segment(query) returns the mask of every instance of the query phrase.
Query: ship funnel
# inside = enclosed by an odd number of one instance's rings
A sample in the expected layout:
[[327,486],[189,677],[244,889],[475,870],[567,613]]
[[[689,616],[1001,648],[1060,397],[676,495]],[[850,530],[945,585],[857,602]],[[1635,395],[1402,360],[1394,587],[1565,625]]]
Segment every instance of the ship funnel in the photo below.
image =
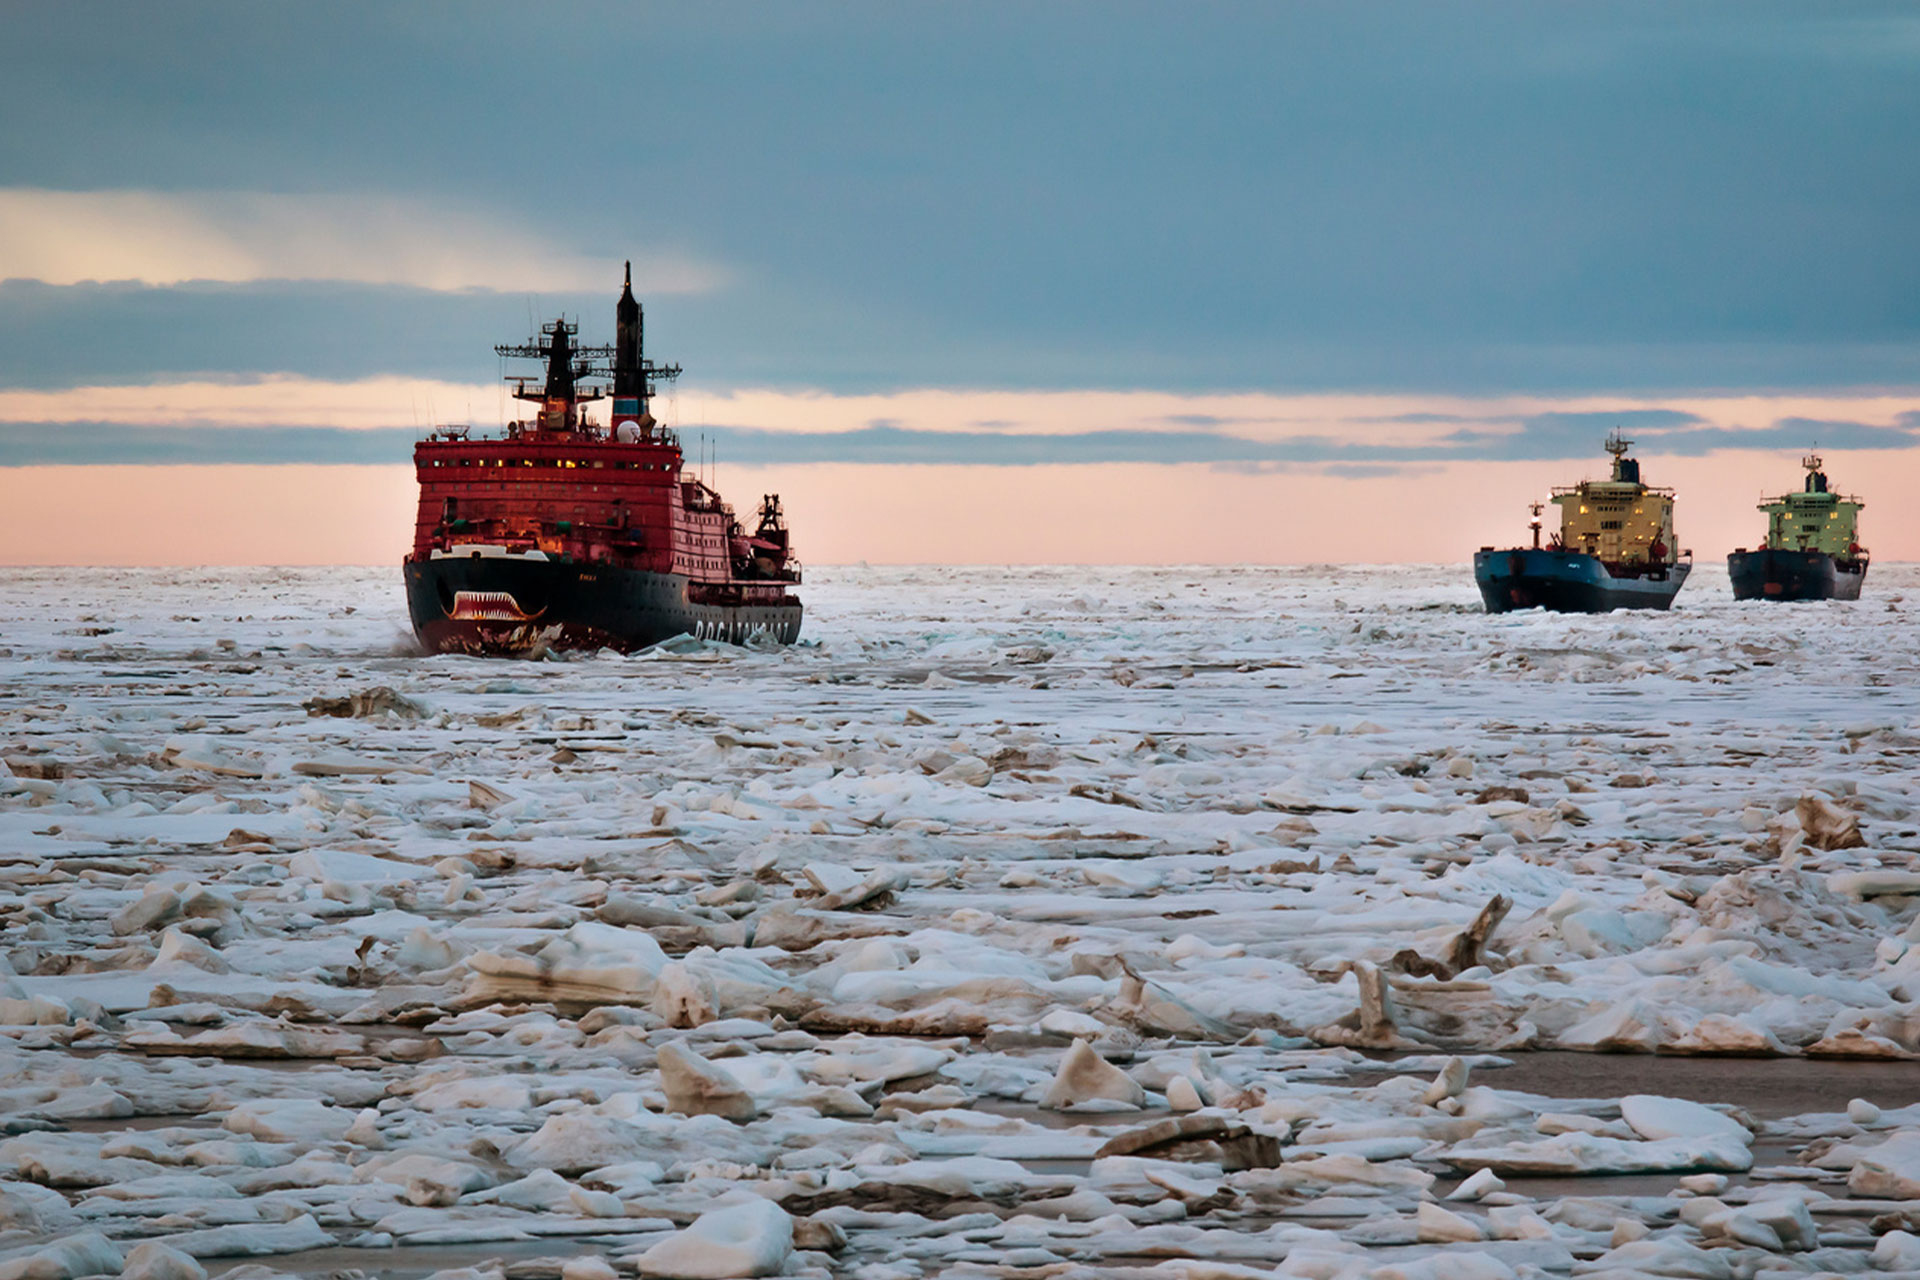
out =
[[616,307],[616,333],[613,394],[616,399],[641,398],[645,395],[641,371],[641,361],[643,342],[643,312],[631,289],[631,264],[628,260],[623,290]]
[[573,400],[575,396],[575,381],[569,325],[562,318],[554,323],[549,330],[551,341],[547,348],[548,362],[545,396],[549,401]]
[[1827,478],[1822,470],[1823,460],[1817,453],[1811,453],[1803,457],[1802,464],[1808,473],[1804,490],[1809,493],[1823,493],[1828,492]]

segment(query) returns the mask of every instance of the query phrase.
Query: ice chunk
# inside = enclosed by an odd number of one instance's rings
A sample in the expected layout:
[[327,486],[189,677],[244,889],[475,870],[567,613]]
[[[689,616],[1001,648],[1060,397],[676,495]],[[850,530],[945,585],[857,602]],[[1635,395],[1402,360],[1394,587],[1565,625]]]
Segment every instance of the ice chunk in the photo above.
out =
[[670,1110],[685,1115],[708,1114],[739,1121],[752,1120],[757,1110],[752,1097],[728,1072],[678,1042],[668,1041],[658,1049],[661,1084]]
[[532,956],[516,952],[477,952],[465,962],[476,972],[468,994],[475,998],[536,996],[542,998],[641,1004],[651,997],[654,984],[668,960],[660,946],[643,931],[582,920]]
[[1102,1103],[1116,1104],[1126,1108],[1139,1108],[1145,1104],[1145,1090],[1128,1076],[1095,1053],[1085,1040],[1077,1040],[1063,1056],[1054,1079],[1039,1104],[1045,1109],[1066,1110]]
[[207,1271],[196,1259],[169,1246],[162,1240],[149,1240],[134,1246],[126,1255],[120,1280],[206,1280]]
[[1445,1198],[1450,1200],[1471,1201],[1478,1200],[1505,1189],[1505,1185],[1489,1168],[1482,1168],[1468,1177],[1451,1193]]
[[1737,1143],[1751,1143],[1752,1132],[1730,1116],[1699,1103],[1673,1098],[1650,1095],[1629,1095],[1621,1100],[1622,1119],[1642,1138],[1651,1140],[1675,1138],[1724,1138]]
[[0,1228],[19,1228],[44,1238],[76,1225],[78,1220],[65,1196],[51,1187],[43,1187],[30,1182],[10,1182],[0,1183]]
[[236,1224],[178,1233],[168,1237],[167,1243],[176,1250],[197,1258],[213,1258],[296,1253],[328,1246],[335,1242],[311,1214],[302,1214],[288,1222]]
[[721,951],[702,946],[690,952],[682,959],[665,963],[658,969],[649,1008],[672,1027],[697,1027],[743,1010],[760,1008],[781,992],[791,990],[787,977],[743,950],[731,948]]
[[1478,1224],[1430,1201],[1424,1201],[1418,1206],[1416,1219],[1417,1237],[1422,1243],[1452,1243],[1478,1241],[1485,1238],[1485,1233]]
[[1883,1143],[1859,1153],[1848,1176],[1848,1189],[1857,1196],[1904,1200],[1920,1200],[1920,1130],[1897,1131]]
[[1818,849],[1830,851],[1861,847],[1866,844],[1857,816],[1839,808],[1825,797],[1813,792],[1802,796],[1795,806],[1795,814],[1808,843]]
[[777,1275],[785,1269],[793,1248],[793,1221],[785,1211],[770,1201],[757,1199],[701,1214],[690,1226],[646,1250],[636,1261],[642,1277],[672,1277],[678,1280],[726,1280]]
[[849,891],[860,885],[864,878],[861,873],[842,865],[822,862],[811,862],[802,867],[802,873],[818,895],[829,895]]
[[1165,1090],[1169,1107],[1178,1112],[1190,1112],[1200,1109],[1205,1104],[1193,1082],[1184,1076],[1175,1076],[1169,1082]]
[[424,868],[349,850],[320,848],[303,850],[288,859],[288,869],[291,874],[320,882],[370,883],[392,883],[425,878]]
[[1908,1231],[1896,1229],[1888,1232],[1877,1241],[1872,1253],[1873,1266],[1884,1272],[1906,1273],[1920,1273],[1920,1237]]
[[403,720],[421,719],[427,712],[421,704],[400,694],[390,687],[384,685],[356,691],[342,697],[313,696],[302,704],[309,716],[329,716],[339,718],[375,718],[387,716]]
[[549,1117],[539,1130],[511,1149],[506,1158],[513,1167],[527,1169],[543,1168],[562,1173],[579,1172],[616,1164],[642,1160],[659,1154],[663,1144],[647,1130],[620,1119],[578,1110]]
[[1670,1277],[1681,1280],[1733,1280],[1735,1273],[1727,1250],[1705,1250],[1679,1239],[1666,1238],[1637,1240],[1611,1249],[1578,1269],[1580,1273],[1604,1276],[1639,1276]]
[[238,1103],[227,1115],[224,1126],[230,1132],[249,1135],[267,1142],[325,1143],[341,1139],[355,1120],[357,1113],[347,1108],[335,1107],[316,1099],[259,1099]]
[[1506,1205],[1491,1208],[1488,1213],[1489,1228],[1493,1238],[1506,1240],[1551,1239],[1554,1235],[1553,1226],[1528,1205]]
[[113,933],[123,936],[145,931],[166,923],[180,915],[182,902],[180,894],[166,886],[152,885],[147,888],[140,898],[117,911],[110,922]]
[[1492,1168],[1497,1174],[1591,1174],[1712,1170],[1741,1173],[1752,1167],[1752,1156],[1746,1142],[1724,1134],[1637,1142],[1568,1132],[1543,1140],[1481,1146],[1461,1144],[1449,1149],[1441,1158],[1461,1169]]
[[1885,896],[1920,896],[1920,872],[1883,868],[1877,869],[1831,873],[1827,878],[1827,886],[1833,894],[1861,900]]
[[1434,1080],[1422,1094],[1422,1101],[1430,1105],[1435,1105],[1446,1099],[1460,1096],[1466,1089],[1469,1074],[1468,1065],[1461,1057],[1449,1057]]
[[203,737],[191,736],[178,736],[167,739],[161,758],[176,767],[231,777],[257,779],[263,776],[260,769],[237,759]]
[[62,1280],[118,1273],[124,1264],[124,1255],[120,1247],[98,1232],[85,1232],[35,1246],[0,1263],[0,1280]]

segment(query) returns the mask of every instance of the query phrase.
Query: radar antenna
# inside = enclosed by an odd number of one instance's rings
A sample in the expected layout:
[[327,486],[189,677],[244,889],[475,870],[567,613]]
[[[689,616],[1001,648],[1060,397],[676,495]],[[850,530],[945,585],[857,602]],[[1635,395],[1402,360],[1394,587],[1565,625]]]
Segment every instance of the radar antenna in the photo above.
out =
[[1612,456],[1611,481],[1618,483],[1640,484],[1639,461],[1626,457],[1627,453],[1633,442],[1617,427],[1606,437],[1605,448]]
[[1542,513],[1545,505],[1537,500],[1529,504],[1529,509],[1531,514],[1530,527],[1532,535],[1532,547],[1536,550],[1541,549]]

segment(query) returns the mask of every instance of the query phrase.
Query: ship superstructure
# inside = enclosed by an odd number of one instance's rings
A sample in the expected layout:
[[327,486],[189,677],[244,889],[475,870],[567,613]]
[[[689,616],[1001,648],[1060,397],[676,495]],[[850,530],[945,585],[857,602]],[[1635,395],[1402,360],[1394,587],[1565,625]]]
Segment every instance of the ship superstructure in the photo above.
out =
[[1801,459],[1805,477],[1802,490],[1762,500],[1757,509],[1768,514],[1768,530],[1764,544],[1755,550],[1738,549],[1729,555],[1730,580],[1736,599],[1805,600],[1858,599],[1869,562],[1868,551],[1858,543],[1858,515],[1865,505],[1860,499],[1833,493],[1819,454],[1811,453]]
[[[438,429],[414,448],[420,495],[413,548],[403,563],[411,616],[419,640],[433,651],[516,654],[548,649],[605,647],[627,651],[679,634],[741,642],[759,637],[790,644],[801,629],[802,606],[791,590],[802,580],[777,494],[764,496],[753,529],[745,529],[714,488],[686,472],[679,439],[649,412],[660,383],[680,374],[679,366],[653,363],[644,356],[644,312],[632,293],[630,265],[616,311],[616,340],[612,346],[578,346],[578,324],[556,319],[528,343],[495,348],[502,358],[542,360],[544,376],[512,375],[515,399],[535,405],[532,417],[508,424],[502,437],[476,438],[465,428]],[[587,406],[609,400],[607,420],[595,421]]]
[[1679,551],[1674,526],[1674,490],[1645,484],[1638,460],[1628,455],[1632,442],[1615,431],[1604,444],[1613,461],[1608,479],[1552,488],[1551,501],[1560,511],[1560,528],[1541,546],[1540,504],[1534,504],[1532,546],[1505,549],[1483,548],[1475,555],[1475,576],[1489,613],[1536,607],[1568,612],[1604,612],[1621,608],[1668,608],[1691,569],[1691,552]]

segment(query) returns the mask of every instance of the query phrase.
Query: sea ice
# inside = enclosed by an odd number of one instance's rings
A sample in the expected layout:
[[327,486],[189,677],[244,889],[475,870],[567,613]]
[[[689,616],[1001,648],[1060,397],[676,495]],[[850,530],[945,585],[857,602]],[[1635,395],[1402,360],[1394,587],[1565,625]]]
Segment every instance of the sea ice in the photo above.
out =
[[[1892,1207],[1920,1197],[1919,1116],[1887,1075],[1920,1050],[1919,842],[1920,640],[1913,568],[1877,564],[1873,601],[1792,609],[1735,605],[1706,563],[1679,606],[1663,615],[1485,615],[1459,569],[827,569],[810,572],[808,640],[775,652],[690,640],[649,653],[501,663],[412,653],[393,570],[10,571],[0,577],[7,742],[0,803],[0,1267],[96,1232],[134,1267],[276,1252],[281,1271],[388,1270],[394,1243],[473,1274],[620,1275],[713,1210],[762,1215],[734,1244],[788,1272],[916,1279],[1010,1265],[1088,1276],[1722,1274],[1916,1265]],[[1746,1093],[1776,1062],[1723,1067],[1715,1054],[1831,1057],[1795,1116],[1765,1112]],[[1625,1050],[1608,1058],[1533,1058],[1532,1051]],[[48,1253],[45,1270],[105,1263]],[[1532,1175],[1583,1177],[1583,1196]]]

